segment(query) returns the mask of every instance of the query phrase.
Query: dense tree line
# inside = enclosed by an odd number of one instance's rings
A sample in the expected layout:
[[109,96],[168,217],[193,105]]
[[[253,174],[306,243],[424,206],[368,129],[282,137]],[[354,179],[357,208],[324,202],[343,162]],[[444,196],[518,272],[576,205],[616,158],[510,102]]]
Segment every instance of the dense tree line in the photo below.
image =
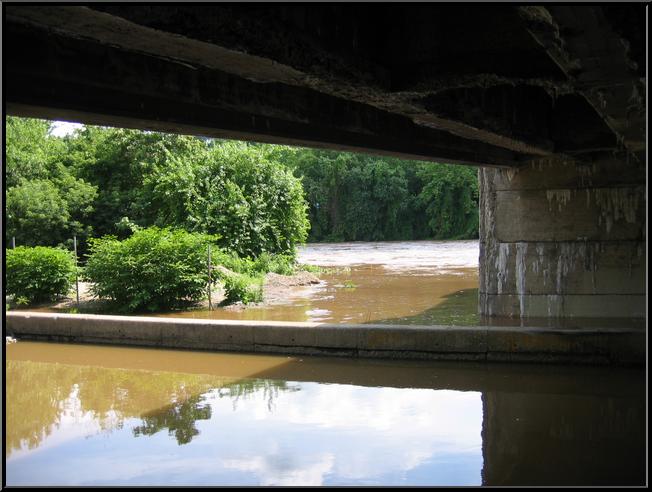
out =
[[358,154],[318,150],[287,150],[284,160],[302,180],[308,203],[311,228],[309,241],[367,241],[425,239],[465,239],[478,237],[478,189],[477,170],[473,167],[437,164]]
[[87,126],[63,138],[52,136],[50,121],[6,117],[5,221],[7,245],[13,236],[20,245],[55,245],[68,243],[74,233],[84,246],[87,238],[109,235],[125,238],[135,229],[149,226],[172,227],[219,236],[220,245],[240,255],[255,257],[264,252],[292,254],[296,245],[306,240],[323,241],[477,238],[478,218],[478,189],[476,169],[462,166],[444,165],[357,154],[217,140],[169,134]]
[[188,231],[217,235],[221,246],[242,256],[257,256],[264,252],[293,254],[297,243],[305,242],[309,225],[306,214],[306,206],[300,181],[276,159],[275,148],[238,142],[216,141],[193,137],[120,129],[87,126],[64,138],[50,136],[48,122],[7,117],[7,167],[5,184],[6,206],[6,244],[14,237],[20,245],[54,245],[65,243],[74,233],[81,239],[110,235],[125,238],[136,229],[152,226],[180,228]]

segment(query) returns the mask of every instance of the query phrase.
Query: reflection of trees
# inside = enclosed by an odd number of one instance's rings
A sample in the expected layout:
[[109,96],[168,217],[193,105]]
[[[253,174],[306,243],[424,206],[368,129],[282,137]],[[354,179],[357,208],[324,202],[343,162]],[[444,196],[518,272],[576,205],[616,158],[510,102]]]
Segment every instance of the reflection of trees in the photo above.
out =
[[[195,425],[197,420],[209,420],[213,414],[210,405],[205,402],[205,395],[194,395],[183,401],[171,404],[142,416],[143,424],[133,429],[134,436],[151,436],[164,429],[168,430],[169,435],[174,435],[179,445],[189,443],[199,432]],[[233,403],[233,409],[236,410],[238,401],[262,393],[263,397],[267,402],[268,411],[273,411],[274,402],[280,391],[298,391],[299,387],[289,387],[285,381],[257,380],[253,379],[227,383],[218,388],[215,394],[220,398],[230,398]]]
[[180,444],[187,444],[198,432],[194,422],[211,418],[211,408],[201,395],[218,387],[220,396],[234,398],[234,404],[239,398],[262,391],[270,409],[279,391],[294,390],[282,381],[256,380],[229,381],[218,376],[95,367],[8,360],[6,364],[6,456],[26,445],[30,449],[38,447],[42,440],[59,426],[63,415],[73,403],[79,414],[92,416],[102,431],[122,428],[126,418],[141,417],[143,424],[134,429],[134,435],[152,435],[166,427]]
[[202,405],[204,399],[200,394],[189,398],[188,400],[175,404],[169,406],[142,416],[143,425],[133,428],[134,436],[146,435],[150,436],[167,427],[169,435],[174,435],[179,445],[186,444],[190,442],[194,436],[200,434],[195,425],[196,420],[207,420],[211,418],[211,407],[207,404]]
[[246,399],[254,394],[262,392],[264,398],[267,402],[268,411],[272,412],[274,409],[274,400],[278,397],[279,391],[288,392],[300,391],[298,386],[288,386],[285,381],[278,381],[258,379],[250,379],[252,380],[240,381],[236,384],[230,384],[224,386],[218,390],[217,395],[221,398],[227,397],[231,399],[234,412],[237,408],[237,404],[240,399]]
[[[38,446],[41,441],[51,433],[52,429],[58,426],[61,409],[61,402],[69,396],[73,384],[64,386],[47,384],[48,380],[57,380],[66,373],[59,365],[32,363],[28,364],[7,360],[5,365],[6,371],[5,404],[5,456],[9,455],[13,450],[25,446],[32,449]],[[38,384],[37,380],[44,380],[46,384]],[[47,373],[43,366],[48,366]]]

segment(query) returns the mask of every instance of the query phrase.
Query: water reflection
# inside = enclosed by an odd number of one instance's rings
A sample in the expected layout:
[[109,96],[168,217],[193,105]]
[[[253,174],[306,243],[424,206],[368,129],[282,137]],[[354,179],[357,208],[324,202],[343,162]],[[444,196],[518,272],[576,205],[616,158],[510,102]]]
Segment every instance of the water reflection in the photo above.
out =
[[149,436],[167,428],[169,436],[174,436],[178,444],[187,444],[199,433],[195,426],[196,420],[210,420],[211,408],[205,401],[204,393],[219,387],[221,396],[231,396],[234,407],[239,399],[258,392],[266,396],[270,409],[276,396],[289,386],[283,381],[232,381],[216,376],[70,365],[64,364],[6,360],[7,375],[6,398],[11,404],[7,406],[7,424],[5,455],[38,448],[50,436],[58,431],[69,433],[86,421],[93,433],[121,429],[127,419],[140,416],[141,424],[133,428],[133,436]]
[[641,484],[645,477],[645,376],[642,371],[611,368],[383,361],[241,355],[21,342],[7,347],[6,380],[6,456],[7,484],[16,485],[418,485]]
[[169,435],[174,435],[179,445],[187,444],[191,441],[193,437],[200,434],[195,425],[197,420],[209,420],[212,414],[210,405],[206,404],[203,396],[199,395],[192,397],[185,401],[180,403],[169,405],[168,407],[144,414],[142,417],[143,424],[133,428],[133,432],[134,436],[151,436],[164,429],[168,430]]

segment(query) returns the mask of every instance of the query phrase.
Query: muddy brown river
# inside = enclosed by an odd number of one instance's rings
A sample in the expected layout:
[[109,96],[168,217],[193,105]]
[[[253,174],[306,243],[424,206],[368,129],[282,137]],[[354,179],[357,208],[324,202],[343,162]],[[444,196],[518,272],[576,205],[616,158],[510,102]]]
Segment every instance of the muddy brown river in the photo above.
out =
[[549,318],[483,317],[478,314],[478,284],[479,244],[477,240],[451,241],[357,242],[309,244],[299,247],[298,262],[305,264],[326,267],[328,273],[318,274],[321,281],[318,285],[285,289],[280,295],[273,296],[260,305],[219,307],[211,311],[200,309],[155,314],[156,316],[243,320],[302,321],[336,323],[373,323],[402,325],[511,326],[527,326],[563,328],[643,328],[646,320],[629,318]]
[[330,273],[319,274],[320,285],[292,288],[261,306],[252,306],[241,309],[219,308],[212,310],[196,310],[163,314],[169,316],[245,320],[305,321],[341,323],[360,323],[375,322],[401,324],[477,324],[477,302],[479,246],[477,241],[409,241],[405,242],[367,242],[309,244],[299,248],[298,261],[305,264],[327,267]]
[[5,484],[46,486],[175,485],[641,485],[646,481],[646,387],[644,370],[621,368],[396,361],[233,354],[19,341],[6,346],[5,379]]

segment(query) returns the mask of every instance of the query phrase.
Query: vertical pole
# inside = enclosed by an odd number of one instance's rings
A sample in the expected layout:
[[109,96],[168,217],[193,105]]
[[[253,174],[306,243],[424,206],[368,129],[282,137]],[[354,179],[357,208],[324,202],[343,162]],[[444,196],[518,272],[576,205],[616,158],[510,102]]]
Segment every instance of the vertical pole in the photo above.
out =
[[12,247],[14,250],[16,246],[15,245],[15,237],[12,237]]
[[78,270],[77,248],[77,243],[76,236],[75,234],[73,238],[74,240],[74,244],[75,266],[76,288],[76,293],[77,307],[79,308],[80,301],[79,296],[79,291]]
[[209,243],[208,248],[208,295],[209,311],[213,310],[212,309],[211,290],[211,248]]

